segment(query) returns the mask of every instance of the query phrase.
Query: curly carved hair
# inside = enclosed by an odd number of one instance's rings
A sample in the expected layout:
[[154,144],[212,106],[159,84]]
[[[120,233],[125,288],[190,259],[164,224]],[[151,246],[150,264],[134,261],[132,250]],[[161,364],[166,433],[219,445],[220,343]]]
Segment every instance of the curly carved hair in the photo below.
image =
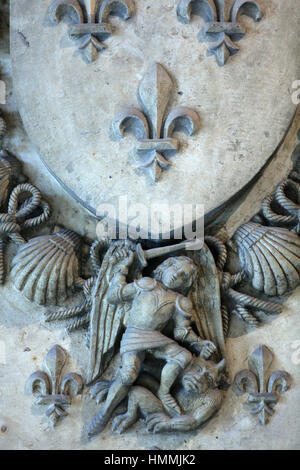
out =
[[181,267],[182,263],[191,265],[193,267],[193,271],[192,275],[189,275],[186,280],[189,285],[192,286],[195,281],[197,277],[198,272],[197,267],[195,264],[189,257],[185,256],[178,256],[174,257],[170,257],[163,262],[155,269],[153,273],[153,277],[157,280],[161,281],[164,271],[170,267],[171,266]]

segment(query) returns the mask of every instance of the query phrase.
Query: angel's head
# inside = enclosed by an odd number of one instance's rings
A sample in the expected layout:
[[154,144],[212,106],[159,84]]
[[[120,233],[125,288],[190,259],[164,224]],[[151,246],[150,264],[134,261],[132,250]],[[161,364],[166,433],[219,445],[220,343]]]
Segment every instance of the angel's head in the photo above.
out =
[[154,278],[158,280],[163,283],[166,287],[170,289],[186,295],[189,290],[192,286],[196,278],[197,274],[197,268],[193,261],[189,258],[185,256],[178,256],[176,257],[171,257],[166,260],[158,266],[154,272]]
[[184,388],[186,392],[191,393],[198,393],[203,394],[208,390],[217,388],[224,379],[224,375],[226,366],[225,358],[218,363],[211,362],[200,357],[193,357],[192,361],[188,367],[182,374],[181,381]]

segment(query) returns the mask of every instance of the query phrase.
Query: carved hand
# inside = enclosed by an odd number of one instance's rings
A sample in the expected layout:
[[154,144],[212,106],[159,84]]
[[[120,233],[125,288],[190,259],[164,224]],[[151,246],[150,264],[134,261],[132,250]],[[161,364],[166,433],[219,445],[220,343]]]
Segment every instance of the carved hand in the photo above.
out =
[[122,248],[124,249],[121,249],[112,256],[111,260],[111,264],[115,265],[119,264],[123,266],[123,267],[127,267],[131,266],[134,260],[135,254],[133,251],[127,248]]
[[209,359],[212,354],[216,351],[216,347],[213,342],[205,340],[201,340],[198,344],[195,345],[195,347],[198,351],[201,354],[199,355],[205,359]]

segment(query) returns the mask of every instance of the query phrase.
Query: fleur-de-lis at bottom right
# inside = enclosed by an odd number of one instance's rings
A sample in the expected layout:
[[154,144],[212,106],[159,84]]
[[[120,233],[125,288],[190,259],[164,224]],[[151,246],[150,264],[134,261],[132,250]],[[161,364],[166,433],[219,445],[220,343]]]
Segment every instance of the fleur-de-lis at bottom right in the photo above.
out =
[[241,395],[247,392],[249,394],[245,405],[253,415],[258,415],[260,423],[263,425],[267,424],[269,417],[274,414],[274,408],[279,399],[279,395],[281,395],[289,389],[291,384],[291,377],[287,372],[280,370],[273,372],[268,379],[267,373],[271,366],[274,357],[272,352],[264,345],[260,345],[251,355],[248,361],[249,370],[243,370],[235,376],[233,387],[236,394]]

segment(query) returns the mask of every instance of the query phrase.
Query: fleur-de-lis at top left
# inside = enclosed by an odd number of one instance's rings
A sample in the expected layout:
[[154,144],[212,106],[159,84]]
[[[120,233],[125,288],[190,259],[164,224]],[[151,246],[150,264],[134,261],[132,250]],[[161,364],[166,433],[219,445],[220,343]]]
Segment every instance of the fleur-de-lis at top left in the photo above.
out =
[[50,6],[48,12],[50,20],[53,24],[58,24],[63,17],[68,15],[73,22],[69,25],[69,36],[77,42],[79,48],[87,62],[91,63],[96,60],[97,54],[107,47],[104,41],[114,32],[112,27],[108,22],[109,15],[114,15],[118,16],[124,20],[131,18],[135,12],[135,4],[134,0],[63,0],[55,0]]

